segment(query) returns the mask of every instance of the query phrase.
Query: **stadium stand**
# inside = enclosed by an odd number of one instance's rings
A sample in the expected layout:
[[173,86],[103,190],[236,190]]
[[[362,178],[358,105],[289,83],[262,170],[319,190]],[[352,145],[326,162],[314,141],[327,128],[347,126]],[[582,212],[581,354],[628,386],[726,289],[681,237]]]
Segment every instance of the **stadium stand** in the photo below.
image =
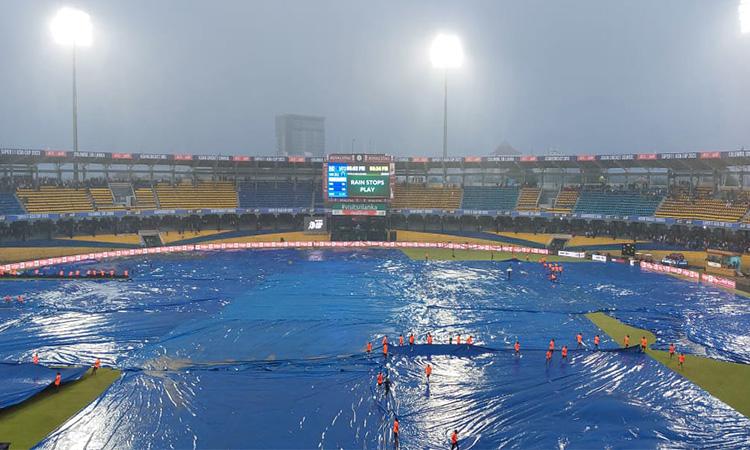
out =
[[316,188],[317,185],[311,182],[299,182],[295,183],[290,181],[277,182],[273,181],[259,181],[255,182],[246,182],[240,183],[238,193],[239,203],[240,207],[247,208],[270,207],[311,207],[311,205],[322,205],[323,202],[322,197],[321,188]]
[[589,214],[594,214],[624,216],[634,215],[639,216],[652,216],[664,197],[653,194],[643,194],[638,192],[626,191],[611,191],[585,190],[581,192],[573,210],[574,213]]
[[160,208],[165,209],[200,209],[233,208],[237,208],[237,196],[233,182],[216,182],[199,182],[195,184],[188,182],[182,182],[173,186],[167,183],[158,183],[155,189],[156,194]]
[[446,209],[450,210],[459,209],[462,203],[462,189],[455,187],[437,187],[427,186],[420,184],[399,184],[395,186],[392,207],[398,209],[404,208],[421,209]]
[[113,194],[110,188],[89,188],[89,191],[94,204],[95,208],[100,211],[122,210],[126,209],[121,205],[114,205],[114,199]]
[[520,211],[534,211],[539,209],[538,204],[541,191],[539,188],[524,187],[520,191],[518,199],[518,203],[516,209]]
[[462,209],[489,210],[513,210],[518,202],[519,192],[518,188],[514,187],[509,187],[503,188],[497,187],[475,186],[465,186],[463,192]]
[[148,210],[153,209],[157,209],[158,207],[155,194],[153,188],[149,187],[150,188],[139,188],[135,189],[135,193],[136,201],[135,207],[138,209],[143,209]]
[[9,215],[24,214],[25,212],[18,200],[15,196],[13,192],[0,192],[0,215]]
[[574,207],[579,197],[579,189],[572,187],[563,187],[559,192],[552,208],[548,209],[549,212],[558,213],[570,213]]
[[77,189],[64,187],[50,186],[42,186],[38,189],[18,188],[17,195],[29,213],[59,213],[82,212],[89,212],[94,211],[94,206],[89,195],[88,189]]
[[712,198],[712,189],[708,187],[695,187],[692,196],[687,188],[682,187],[675,189],[671,196],[664,201],[656,212],[655,216],[682,219],[691,219],[736,222],[742,220],[748,212],[749,203],[747,197],[744,193],[733,201]]

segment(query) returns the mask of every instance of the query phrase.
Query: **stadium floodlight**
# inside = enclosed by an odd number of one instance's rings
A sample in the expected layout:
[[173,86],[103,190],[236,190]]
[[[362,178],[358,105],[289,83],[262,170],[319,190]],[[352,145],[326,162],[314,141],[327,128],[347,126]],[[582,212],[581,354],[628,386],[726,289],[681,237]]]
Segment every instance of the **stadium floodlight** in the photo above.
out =
[[750,33],[750,0],[741,0],[738,10],[741,31],[743,34]]
[[[77,108],[76,51],[77,47],[89,47],[92,43],[93,28],[89,14],[80,10],[68,7],[62,7],[50,22],[50,28],[54,41],[59,44],[72,48],[72,84],[73,106],[73,143],[74,151],[78,152]],[[76,169],[75,174],[76,182],[78,173]]]
[[[444,70],[444,118],[443,141],[443,158],[447,158],[447,85],[447,73],[448,69],[455,69],[461,67],[463,60],[463,50],[459,39],[456,35],[440,33],[433,40],[430,50],[430,57],[433,67]],[[447,167],[444,161],[444,177],[443,181],[447,183]]]
[[59,44],[67,46],[72,46],[89,47],[92,43],[92,24],[89,15],[82,11],[68,7],[62,7],[51,21],[50,27],[54,40]]
[[434,39],[430,51],[430,56],[432,63],[435,68],[445,69],[460,68],[463,62],[463,52],[460,40],[457,36],[450,34],[444,34],[440,33]]

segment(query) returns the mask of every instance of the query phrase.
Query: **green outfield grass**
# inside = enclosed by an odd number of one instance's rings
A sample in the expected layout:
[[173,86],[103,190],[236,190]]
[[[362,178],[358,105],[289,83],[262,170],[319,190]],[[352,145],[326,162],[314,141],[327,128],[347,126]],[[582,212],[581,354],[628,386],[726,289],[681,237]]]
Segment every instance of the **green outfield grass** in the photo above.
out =
[[473,261],[482,261],[495,260],[500,261],[515,258],[524,261],[538,262],[543,257],[550,262],[584,262],[587,260],[550,255],[526,254],[520,253],[500,252],[496,252],[472,250],[457,250],[453,251],[449,249],[429,249],[407,248],[401,250],[410,258],[414,260],[426,260],[424,259],[445,261],[450,260]]
[[[677,357],[670,359],[667,351],[655,350],[647,348],[646,353],[652,358],[674,371],[687,378],[719,399],[747,417],[750,417],[750,365],[730,362],[694,355],[686,355],[686,360],[682,369],[678,368]],[[612,317],[600,312],[586,314],[587,318],[601,329],[614,340],[621,344],[625,335],[629,334],[631,338],[631,345],[638,345],[642,336],[646,336],[650,345],[656,340],[654,335],[648,331],[629,326]]]
[[23,403],[0,411],[0,442],[10,442],[13,450],[31,448],[66,421],[101,395],[120,375],[119,371],[106,368],[100,368],[96,375],[91,375],[91,370],[80,380],[62,385],[57,393],[51,386]]

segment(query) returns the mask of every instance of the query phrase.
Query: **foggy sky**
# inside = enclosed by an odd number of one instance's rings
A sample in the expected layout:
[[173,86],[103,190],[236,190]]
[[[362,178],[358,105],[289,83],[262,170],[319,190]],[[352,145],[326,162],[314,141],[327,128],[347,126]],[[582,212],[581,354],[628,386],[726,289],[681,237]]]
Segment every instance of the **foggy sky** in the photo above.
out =
[[449,31],[460,35],[466,55],[463,67],[449,74],[449,151],[451,155],[486,155],[505,139],[525,154],[543,154],[552,149],[565,154],[664,151],[729,150],[750,145],[750,35],[740,35],[736,0],[576,0],[398,1],[242,0],[198,1],[176,0],[83,1],[1,0],[0,5],[0,147],[72,149],[70,51],[53,43],[47,24],[60,6],[75,6],[90,13],[94,26],[94,45],[78,52],[80,150],[137,152],[275,155],[274,116],[283,112],[326,116],[327,151],[349,151],[355,138],[355,150],[384,152],[400,155],[439,155],[442,150],[442,73],[431,67],[427,50],[436,32]]

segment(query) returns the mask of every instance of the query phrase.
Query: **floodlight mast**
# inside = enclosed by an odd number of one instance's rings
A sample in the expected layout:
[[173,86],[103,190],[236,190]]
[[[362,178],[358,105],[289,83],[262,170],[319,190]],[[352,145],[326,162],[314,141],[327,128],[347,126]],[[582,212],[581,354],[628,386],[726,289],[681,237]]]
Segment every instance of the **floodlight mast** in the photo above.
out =
[[90,16],[86,13],[82,11],[68,7],[62,7],[49,24],[54,41],[63,46],[71,47],[72,51],[72,94],[73,144],[74,151],[78,152],[78,137],[77,114],[78,103],[77,86],[77,47],[87,47],[91,45],[92,41],[92,27]]
[[447,183],[447,172],[446,159],[448,155],[447,146],[447,109],[448,103],[447,99],[448,91],[448,85],[447,81],[448,69],[458,68],[462,65],[463,59],[463,52],[460,41],[457,36],[448,34],[438,34],[434,39],[430,51],[430,56],[434,68],[443,69],[444,81],[444,111],[443,144],[443,153],[444,183]]
[[78,152],[78,137],[77,114],[78,103],[77,94],[77,79],[76,56],[76,47],[74,44],[72,47],[72,81],[73,115],[73,132],[74,152]]

